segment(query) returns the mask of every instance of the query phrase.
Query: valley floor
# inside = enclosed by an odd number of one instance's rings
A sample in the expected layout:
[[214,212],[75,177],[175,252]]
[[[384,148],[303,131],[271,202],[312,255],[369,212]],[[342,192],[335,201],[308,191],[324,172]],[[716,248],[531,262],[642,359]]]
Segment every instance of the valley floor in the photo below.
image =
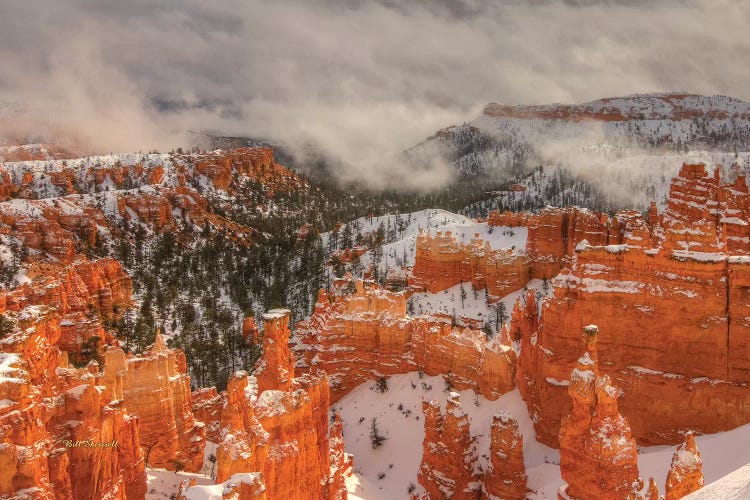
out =
[[[361,385],[333,406],[341,413],[346,452],[354,454],[355,474],[348,479],[349,499],[381,500],[407,499],[410,484],[421,490],[417,482],[417,474],[422,456],[423,426],[422,401],[435,399],[444,407],[448,394],[441,376],[421,376],[416,372],[389,377],[387,392],[381,393],[376,391],[374,382]],[[537,442],[525,405],[517,389],[494,401],[490,401],[470,390],[460,391],[462,406],[471,419],[471,434],[478,437],[480,459],[488,460],[490,423],[494,414],[500,411],[509,412],[517,418],[524,440],[524,454],[531,499],[557,499],[557,490],[562,483],[559,468],[559,452]],[[727,432],[696,437],[696,442],[703,459],[703,469],[706,485],[750,462],[750,424]],[[654,477],[662,492],[675,446],[653,446],[639,448],[639,467],[641,478]],[[375,417],[380,434],[388,438],[380,448],[372,449],[370,437],[371,420]]]

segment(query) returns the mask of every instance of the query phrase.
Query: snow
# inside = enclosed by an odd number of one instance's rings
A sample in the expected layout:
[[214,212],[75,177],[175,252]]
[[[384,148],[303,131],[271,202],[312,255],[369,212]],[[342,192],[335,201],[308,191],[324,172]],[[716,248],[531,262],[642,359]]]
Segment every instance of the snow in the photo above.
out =
[[497,333],[495,309],[501,301],[506,310],[505,321],[509,321],[515,302],[526,295],[528,289],[532,289],[543,295],[552,293],[552,285],[548,284],[545,291],[544,280],[535,279],[528,282],[525,289],[521,288],[504,296],[500,301],[488,305],[484,290],[473,291],[471,283],[464,283],[465,298],[462,306],[461,295],[461,283],[445,290],[436,293],[422,292],[413,294],[409,299],[408,304],[410,315],[427,315],[444,314],[450,316],[456,313],[458,325],[462,325],[460,317],[482,321],[488,320],[493,331]]
[[191,488],[188,498],[196,500],[218,500],[222,498],[223,485],[214,485],[212,479],[201,474],[184,472],[173,472],[162,469],[146,469],[148,486],[147,487],[146,500],[150,500],[171,499],[176,494],[182,481],[186,481],[192,478],[196,480],[197,489]]
[[[360,218],[348,223],[355,235],[357,226],[362,235],[375,232],[382,223],[387,235],[387,228],[392,226],[395,238],[382,246],[383,256],[379,266],[381,272],[385,273],[389,267],[410,267],[414,265],[416,249],[416,238],[420,231],[430,231],[433,235],[438,231],[450,231],[460,243],[469,244],[476,234],[484,241],[488,242],[493,250],[504,249],[514,249],[518,254],[525,251],[527,236],[527,229],[522,227],[494,227],[467,217],[439,209],[428,209],[412,213]],[[373,261],[372,253],[368,251],[359,258],[365,269]],[[331,233],[323,233],[322,238],[324,248],[327,248]],[[339,234],[343,234],[343,227],[339,229]]]
[[[420,492],[416,477],[422,454],[422,442],[424,437],[422,400],[437,400],[443,409],[450,395],[441,376],[420,376],[415,372],[389,377],[387,391],[379,393],[371,389],[371,382],[360,385],[333,406],[341,412],[345,450],[354,454],[355,474],[347,480],[350,499],[408,499],[407,489],[412,482]],[[470,416],[470,433],[478,437],[478,456],[487,464],[489,459],[489,434],[492,417],[502,411],[518,418],[519,429],[524,436],[524,451],[530,488],[546,492],[548,496],[537,494],[529,498],[552,498],[561,481],[558,467],[553,463],[559,463],[559,452],[525,437],[533,435],[533,425],[519,392],[514,390],[495,401],[490,401],[470,390],[459,391],[462,409]],[[379,449],[372,449],[369,433],[372,418],[376,418],[379,431],[388,438]],[[384,479],[377,479],[380,472],[385,473]]]
[[146,469],[148,486],[145,500],[155,500],[169,498],[176,494],[181,482],[192,478],[196,479],[196,487],[190,489],[187,498],[194,500],[218,500],[222,498],[223,484],[215,485],[213,479],[215,475],[215,464],[208,460],[210,456],[216,457],[217,444],[207,440],[204,454],[203,465],[199,473],[173,472],[161,469]]
[[0,352],[0,383],[5,383],[22,384],[27,382],[22,377],[27,376],[26,371],[18,367],[23,365],[23,360],[18,354],[12,353],[6,353]]
[[263,314],[262,319],[272,321],[270,320],[280,319],[290,314],[290,310],[286,309],[273,309]]
[[697,491],[685,497],[684,500],[713,500],[717,499],[728,500],[745,500],[750,498],[750,463],[739,469],[705,486]]
[[[343,424],[345,451],[354,454],[355,474],[346,481],[350,498],[372,500],[408,499],[407,488],[411,482],[421,491],[416,478],[421,459],[424,434],[422,407],[422,400],[437,400],[443,409],[449,396],[442,377],[420,376],[414,372],[388,378],[388,391],[381,393],[374,391],[374,383],[363,383],[333,406],[340,412]],[[515,389],[495,401],[489,401],[470,390],[460,391],[462,407],[469,417],[471,434],[478,437],[478,456],[485,461],[489,455],[489,429],[493,415],[503,412],[516,416],[524,442],[524,459],[527,471],[531,499],[555,499],[562,482],[559,470],[559,452],[536,441],[532,422],[519,392]],[[707,484],[750,462],[750,449],[746,445],[750,440],[750,424],[729,431],[710,435],[696,436],[695,441],[702,456],[704,476]],[[662,493],[673,454],[678,446],[652,446],[639,448],[639,467],[641,478],[654,477]],[[748,498],[746,494],[750,489],[750,464],[721,485],[696,498]],[[379,431],[388,438],[380,448],[373,450],[369,436],[371,418],[376,418]],[[721,494],[710,495],[710,491],[738,493],[734,496]],[[385,473],[384,479],[377,480],[380,472]]]

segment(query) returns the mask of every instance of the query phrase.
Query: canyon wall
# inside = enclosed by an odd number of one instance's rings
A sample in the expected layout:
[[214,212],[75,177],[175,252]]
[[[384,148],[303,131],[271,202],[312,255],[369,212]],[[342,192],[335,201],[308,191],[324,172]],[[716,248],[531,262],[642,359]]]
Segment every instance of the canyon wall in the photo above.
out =
[[576,366],[578,331],[594,318],[603,326],[598,348],[601,368],[625,393],[619,407],[630,422],[634,436],[644,444],[678,443],[685,429],[711,434],[750,422],[750,378],[748,370],[750,288],[746,242],[729,239],[742,225],[728,218],[746,219],[745,204],[749,200],[742,176],[730,185],[721,185],[718,176],[709,176],[702,165],[684,165],[678,178],[674,179],[669,207],[661,216],[651,211],[649,223],[636,216],[619,217],[623,243],[592,246],[589,241],[577,243],[573,260],[553,281],[553,296],[538,307],[531,296],[515,308],[511,323],[511,335],[522,340],[517,375],[518,386],[527,402],[540,441],[556,447],[561,418],[572,408],[567,389],[569,372]]
[[491,211],[487,223],[493,227],[525,228],[527,235],[526,246],[521,249],[494,249],[477,234],[469,244],[460,243],[450,231],[438,231],[434,236],[429,232],[420,232],[417,237],[415,261],[409,277],[409,284],[412,289],[435,293],[461,283],[470,283],[476,289],[486,289],[491,300],[495,300],[523,287],[532,279],[548,279],[556,275],[571,259],[577,246],[584,240],[594,245],[620,244],[623,238],[622,226],[625,221],[633,217],[633,213],[621,212],[612,220],[603,214],[579,208],[547,208],[536,214]]
[[423,317],[413,318],[407,315],[406,293],[386,291],[373,283],[355,280],[349,276],[336,282],[330,294],[321,290],[313,313],[309,319],[297,325],[293,347],[298,358],[297,367],[300,371],[322,370],[327,373],[330,381],[332,401],[336,401],[361,383],[396,374],[420,370],[430,375],[442,375],[451,386],[459,390],[471,388],[493,400],[513,388],[515,355],[508,345],[503,345],[498,338],[488,342],[483,332],[466,328],[454,328],[447,322]]

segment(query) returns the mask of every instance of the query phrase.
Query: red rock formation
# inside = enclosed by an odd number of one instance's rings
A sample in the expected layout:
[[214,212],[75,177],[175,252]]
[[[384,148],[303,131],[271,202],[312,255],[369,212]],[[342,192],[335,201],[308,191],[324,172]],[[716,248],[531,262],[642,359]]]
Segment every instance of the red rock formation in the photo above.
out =
[[329,431],[328,410],[330,406],[330,395],[327,377],[316,372],[294,378],[293,358],[288,347],[289,332],[288,328],[289,310],[274,310],[264,315],[265,349],[256,369],[261,375],[261,379],[252,378],[250,387],[246,372],[238,372],[229,380],[225,404],[221,414],[222,441],[217,451],[217,481],[222,482],[239,473],[260,472],[268,497],[296,499],[319,498],[346,498],[343,475],[351,470],[351,463],[343,453],[339,423]]
[[429,233],[421,232],[417,238],[415,262],[409,283],[414,289],[422,289],[435,293],[463,282],[470,283],[476,289],[487,289],[491,298],[496,299],[525,286],[531,278],[551,278],[569,261],[578,245],[585,241],[589,244],[602,245],[621,243],[623,239],[622,226],[623,222],[632,218],[632,214],[623,211],[611,222],[605,215],[578,208],[559,209],[547,208],[538,215],[491,212],[488,222],[491,226],[525,227],[528,233],[525,249],[509,249],[493,250],[477,234],[468,246],[458,242],[450,232],[438,232],[434,237]]
[[19,311],[30,306],[44,306],[56,309],[61,318],[60,325],[62,336],[58,343],[60,349],[71,352],[77,352],[85,341],[94,336],[107,340],[111,338],[101,327],[100,319],[114,319],[117,315],[116,311],[121,311],[131,303],[132,281],[119,263],[113,259],[102,259],[93,262],[80,261],[73,265],[61,268],[33,268],[28,272],[33,278],[32,283],[23,285],[7,292],[0,292],[0,312],[9,311]]
[[67,366],[67,356],[61,354],[57,346],[61,338],[59,317],[55,310],[42,306],[26,306],[23,310],[6,312],[6,316],[17,322],[15,332],[0,339],[0,454],[0,496],[12,495],[23,489],[26,495],[41,498],[96,498],[137,499],[145,496],[146,482],[143,455],[138,443],[139,429],[137,417],[128,415],[122,401],[112,400],[118,388],[102,386],[87,369],[72,369]]
[[288,324],[290,311],[285,309],[274,309],[263,315],[264,327],[263,355],[256,364],[254,374],[257,380],[258,393],[262,393],[269,389],[284,391],[288,391],[294,377],[294,370],[295,360],[287,344],[290,334]]
[[422,461],[417,476],[419,484],[425,489],[428,498],[441,498],[470,499],[477,498],[478,490],[481,486],[478,474],[474,471],[477,458],[476,441],[470,434],[468,417],[461,407],[458,393],[452,393],[446,405],[446,413],[442,414],[438,403],[434,401],[423,402],[425,432]]
[[456,390],[471,388],[491,399],[496,399],[513,388],[514,352],[506,345],[502,345],[498,339],[488,342],[484,333],[477,330],[452,328],[449,323],[421,318],[411,318],[406,313],[406,296],[404,292],[394,293],[350,277],[337,283],[330,295],[321,290],[311,319],[297,325],[294,348],[300,358],[298,362],[302,369],[318,369],[326,372],[331,382],[332,400],[336,401],[356,386],[366,381],[419,369],[430,375],[442,375]]
[[525,498],[527,478],[525,470],[523,451],[523,437],[518,428],[517,420],[512,416],[506,413],[501,413],[494,416],[491,426],[490,456],[491,468],[485,472],[482,481],[484,485],[483,492],[494,497],[510,500]]
[[568,391],[573,402],[570,414],[564,418],[560,430],[560,467],[562,478],[567,484],[561,490],[560,498],[587,499],[621,499],[626,497],[638,481],[637,448],[626,419],[619,414],[617,403],[619,390],[612,386],[610,378],[606,375],[600,376],[596,346],[598,333],[597,326],[591,325],[584,328],[584,337],[588,350],[578,361],[578,366],[572,371]]
[[679,445],[673,456],[666,482],[666,500],[677,500],[703,487],[704,481],[702,470],[702,459],[695,443],[693,434],[688,432],[685,442]]
[[[555,296],[543,303],[540,319],[531,311],[516,308],[511,324],[511,335],[522,340],[517,382],[534,420],[538,440],[556,446],[560,420],[570,409],[570,399],[565,390],[568,372],[576,365],[575,339],[580,328],[593,318],[606,326],[598,344],[602,370],[626,391],[619,408],[631,423],[634,435],[645,444],[672,443],[680,441],[681,431],[692,429],[711,434],[750,422],[750,411],[736,402],[750,402],[749,324],[746,320],[750,307],[747,256],[726,256],[740,250],[737,240],[730,251],[722,218],[733,209],[720,200],[729,198],[721,193],[727,190],[739,198],[738,189],[719,185],[717,179],[706,176],[704,167],[685,165],[674,184],[672,201],[653,227],[634,214],[617,214],[624,244],[604,246],[579,245],[574,261],[553,281]],[[713,206],[708,212],[695,207]],[[712,400],[710,407],[701,401]],[[695,220],[690,217],[711,217]]]
[[222,499],[231,500],[264,500],[268,498],[266,488],[262,479],[262,474],[258,473],[238,473],[229,478],[224,484],[222,495]]
[[127,360],[123,392],[124,401],[129,411],[138,415],[140,422],[140,442],[147,454],[148,466],[171,469],[182,467],[188,471],[194,472],[201,469],[205,444],[203,423],[196,422],[193,415],[190,383],[183,351],[176,349],[168,349],[164,344],[161,336],[158,332],[153,346],[141,356]]
[[337,411],[329,430],[330,456],[330,461],[334,470],[340,471],[329,478],[331,491],[334,493],[334,498],[346,498],[346,493],[345,476],[351,475],[354,464],[352,455],[344,452],[343,426],[340,415]]
[[232,150],[198,155],[193,158],[196,171],[210,179],[216,188],[228,190],[235,176],[247,176],[262,184],[266,189],[268,195],[272,196],[278,192],[286,192],[297,189],[305,184],[302,180],[289,170],[275,162],[273,150],[269,148],[240,148]]
[[226,397],[226,393],[219,394],[215,387],[200,388],[192,393],[192,411],[196,420],[205,424],[205,440],[217,443],[221,442],[222,438],[221,434],[222,430],[220,423],[221,411]]

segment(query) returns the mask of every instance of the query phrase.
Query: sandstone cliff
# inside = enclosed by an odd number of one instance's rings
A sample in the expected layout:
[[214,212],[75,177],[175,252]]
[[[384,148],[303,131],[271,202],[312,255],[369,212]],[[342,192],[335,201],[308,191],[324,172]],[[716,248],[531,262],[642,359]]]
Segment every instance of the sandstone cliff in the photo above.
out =
[[684,165],[679,177],[675,179],[668,209],[662,215],[651,213],[648,223],[635,214],[619,213],[617,217],[623,243],[594,246],[588,240],[575,246],[574,257],[553,282],[554,296],[543,303],[538,316],[530,296],[525,307],[516,306],[511,322],[511,336],[522,339],[517,375],[518,385],[527,403],[540,441],[556,447],[561,418],[572,408],[566,388],[569,373],[577,364],[576,340],[580,329],[594,318],[604,327],[599,342],[600,369],[625,391],[619,407],[628,420],[638,441],[648,444],[680,442],[682,431],[691,429],[711,434],[750,422],[749,395],[748,383],[749,326],[746,321],[750,294],[745,241],[728,239],[743,225],[731,219],[743,220],[743,205],[748,199],[740,179],[731,185],[721,185],[717,176],[709,176],[703,166]]
[[441,375],[455,388],[460,390],[471,388],[493,400],[513,388],[515,355],[508,345],[501,344],[499,338],[488,342],[484,333],[478,330],[453,328],[446,322],[428,318],[411,318],[406,311],[406,295],[402,292],[390,292],[368,282],[353,279],[349,276],[337,282],[330,293],[321,290],[313,313],[309,320],[299,323],[295,331],[294,349],[299,358],[298,365],[301,370],[322,370],[328,374],[334,403],[357,385],[366,381],[401,373],[420,370],[430,375]]

